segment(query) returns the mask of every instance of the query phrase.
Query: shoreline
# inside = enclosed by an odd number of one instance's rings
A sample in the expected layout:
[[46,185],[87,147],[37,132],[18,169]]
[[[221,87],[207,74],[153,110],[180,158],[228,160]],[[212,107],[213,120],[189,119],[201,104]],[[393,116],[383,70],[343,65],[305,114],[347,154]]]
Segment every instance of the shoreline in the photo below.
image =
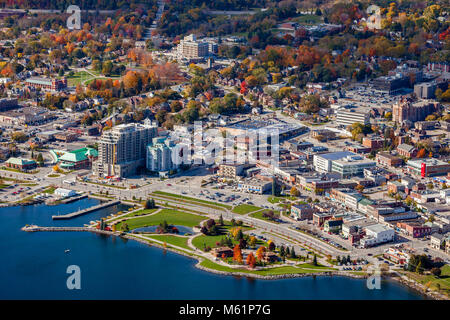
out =
[[[244,277],[252,279],[267,280],[275,280],[322,276],[326,276],[330,277],[337,276],[346,277],[356,279],[367,279],[370,275],[366,273],[365,275],[347,273],[340,271],[331,271],[302,273],[290,273],[274,275],[261,275],[253,273],[224,271],[213,269],[200,265],[203,261],[208,260],[214,263],[214,261],[170,247],[170,244],[166,247],[158,243],[138,238],[128,234],[120,234],[116,232],[86,228],[78,231],[85,231],[100,235],[121,237],[121,238],[138,242],[147,246],[153,246],[163,250],[166,250],[198,261],[194,266],[198,269],[203,271],[226,276],[231,276]],[[424,297],[435,300],[449,300],[449,298],[444,295],[426,288],[421,284],[411,279],[406,278],[396,272],[395,274],[381,274],[382,279],[395,281],[401,285],[405,286]]]
[[[334,276],[341,276],[356,279],[366,279],[371,275],[365,274],[366,275],[351,274],[340,271],[331,271],[312,273],[283,274],[277,275],[260,275],[252,273],[238,272],[240,271],[233,272],[211,269],[200,265],[206,258],[193,256],[171,247],[165,247],[157,243],[153,243],[140,239],[129,236],[123,236],[119,235],[117,236],[136,241],[149,246],[154,246],[159,248],[165,250],[188,257],[198,261],[195,265],[196,268],[203,271],[226,276],[235,276],[263,280],[276,280],[297,278],[323,276],[333,277]],[[409,288],[423,296],[435,300],[450,300],[442,294],[430,290],[424,291],[423,286],[412,280],[405,280],[397,273],[393,275],[382,275],[382,279],[387,280],[391,280]]]

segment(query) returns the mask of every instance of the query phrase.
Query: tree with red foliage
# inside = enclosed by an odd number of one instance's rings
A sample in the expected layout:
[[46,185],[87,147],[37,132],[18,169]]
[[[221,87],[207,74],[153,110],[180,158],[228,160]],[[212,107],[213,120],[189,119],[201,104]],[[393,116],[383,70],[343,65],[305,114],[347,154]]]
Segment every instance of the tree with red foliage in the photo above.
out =
[[240,93],[242,94],[246,94],[247,90],[247,85],[245,80],[241,82],[241,86]]

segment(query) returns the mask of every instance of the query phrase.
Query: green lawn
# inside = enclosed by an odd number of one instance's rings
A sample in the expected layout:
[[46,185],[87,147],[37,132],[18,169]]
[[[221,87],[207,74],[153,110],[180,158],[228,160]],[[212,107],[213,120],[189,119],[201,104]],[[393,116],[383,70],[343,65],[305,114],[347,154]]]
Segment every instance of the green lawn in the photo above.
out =
[[51,187],[53,186],[49,187],[42,191],[44,192],[42,193],[53,194],[56,189],[56,187]]
[[211,205],[221,207],[228,209],[232,209],[233,208],[229,205],[223,204],[205,200],[194,198],[189,197],[177,194],[170,193],[161,191],[154,191],[153,193],[157,195],[173,198],[178,199],[182,199],[191,201],[199,203]]
[[[220,242],[222,238],[225,238],[228,233],[230,229],[234,228],[229,221],[224,221],[224,226],[220,227],[220,234],[215,236],[203,235],[202,235],[196,237],[192,240],[192,244],[196,247],[201,250],[203,250],[205,245],[206,245],[206,247],[210,246],[212,248],[216,247],[216,242]],[[240,226],[240,227],[242,231],[250,230],[253,228],[243,225],[245,226]],[[258,239],[256,243],[258,245],[264,245],[266,244]],[[238,243],[238,241],[232,240],[233,244],[234,245]],[[237,227],[239,226],[234,226]]]
[[30,171],[28,172],[17,169],[5,167],[1,167],[0,169],[2,170],[14,172],[28,174],[35,174],[39,172],[39,170]]
[[290,200],[293,201],[297,199],[296,197],[292,196],[269,196],[267,200],[271,203],[274,204],[278,203],[282,201],[286,201]]
[[168,244],[174,245],[180,247],[190,250],[192,250],[188,245],[188,239],[187,237],[183,237],[172,235],[149,235],[145,237],[165,242]]
[[301,24],[317,24],[321,22],[322,20],[323,19],[319,16],[315,15],[302,15],[292,19],[292,20]]
[[242,204],[233,208],[232,212],[234,213],[241,214],[245,214],[259,210],[263,209],[262,208],[252,205],[246,204]]
[[[164,209],[159,212],[153,215],[140,218],[136,218],[127,220],[126,222],[131,230],[142,227],[150,226],[154,225],[158,225],[166,220],[168,224],[181,225],[189,227],[193,227],[199,224],[203,220],[205,220],[205,217],[200,216],[170,209]],[[121,226],[124,222],[121,222],[116,225],[116,230],[120,230]]]
[[255,212],[250,214],[250,216],[258,219],[268,221],[273,223],[277,223],[278,224],[279,222],[274,221],[270,219],[263,217],[263,213],[267,211],[268,210],[263,210],[265,211],[261,211]]
[[429,284],[429,288],[432,290],[437,290],[440,285],[440,291],[450,297],[450,265],[446,265],[441,268],[441,276],[438,278],[433,275],[421,275],[417,273],[409,272],[404,272],[408,277],[412,278],[417,281],[423,285]]
[[338,270],[335,268],[329,267],[319,264],[316,266],[315,266],[311,263],[304,263],[296,265],[301,268],[310,269],[327,270]]
[[[138,216],[147,215],[152,213],[159,209],[155,208],[153,209],[144,209],[132,212],[121,217],[114,218],[111,220],[110,220],[111,222],[115,220],[126,218],[134,217]],[[120,214],[123,214],[127,211],[124,211]]]
[[215,270],[227,272],[239,272],[252,274],[256,274],[266,276],[286,274],[297,274],[308,273],[325,272],[321,270],[315,270],[313,271],[291,266],[276,267],[258,271],[254,270],[242,269],[236,269],[229,267],[223,266],[215,263],[209,260],[205,260],[200,263],[201,266]]
[[72,75],[67,75],[67,79],[69,87],[70,86],[75,86],[88,79],[94,78],[90,74],[84,71],[79,71],[81,72],[77,72]]

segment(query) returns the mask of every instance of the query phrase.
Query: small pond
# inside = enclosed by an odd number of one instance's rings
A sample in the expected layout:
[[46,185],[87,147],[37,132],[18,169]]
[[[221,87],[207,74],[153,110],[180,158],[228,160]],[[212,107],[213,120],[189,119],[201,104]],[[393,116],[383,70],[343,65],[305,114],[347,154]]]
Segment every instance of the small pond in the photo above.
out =
[[[193,234],[194,232],[192,228],[180,225],[170,225],[170,227],[173,227],[172,231],[169,232],[175,234],[183,235],[187,233],[189,234]],[[137,228],[132,231],[132,233],[139,233],[143,232],[146,233],[156,233],[157,227],[158,229],[158,225],[153,225],[155,226],[149,226],[145,227]]]

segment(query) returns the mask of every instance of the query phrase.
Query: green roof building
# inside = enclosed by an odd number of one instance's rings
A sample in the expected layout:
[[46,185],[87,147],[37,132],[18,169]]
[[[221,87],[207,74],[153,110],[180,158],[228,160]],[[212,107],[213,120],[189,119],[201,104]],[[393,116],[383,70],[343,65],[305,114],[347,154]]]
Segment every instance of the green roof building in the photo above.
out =
[[63,153],[61,151],[53,152],[53,155],[57,157],[57,161],[61,168],[69,170],[88,169],[92,167],[92,162],[98,158],[98,151],[95,149],[86,147],[83,148]]
[[31,170],[37,167],[37,165],[36,161],[21,158],[17,158],[11,157],[5,163],[6,167],[10,168],[17,169],[24,171]]

